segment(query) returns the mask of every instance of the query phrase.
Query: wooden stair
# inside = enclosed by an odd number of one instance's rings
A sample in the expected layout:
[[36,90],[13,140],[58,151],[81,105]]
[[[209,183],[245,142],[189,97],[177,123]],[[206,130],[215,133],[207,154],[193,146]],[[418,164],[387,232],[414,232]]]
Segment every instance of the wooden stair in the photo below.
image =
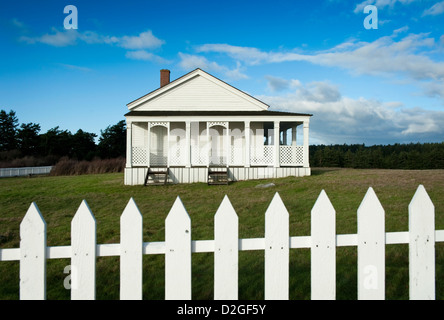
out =
[[168,181],[169,173],[169,168],[167,167],[148,167],[148,170],[146,175],[144,184],[145,186],[150,185],[166,185]]
[[208,185],[228,185],[229,181],[228,176],[228,167],[219,166],[215,167],[210,167],[212,166],[208,167]]

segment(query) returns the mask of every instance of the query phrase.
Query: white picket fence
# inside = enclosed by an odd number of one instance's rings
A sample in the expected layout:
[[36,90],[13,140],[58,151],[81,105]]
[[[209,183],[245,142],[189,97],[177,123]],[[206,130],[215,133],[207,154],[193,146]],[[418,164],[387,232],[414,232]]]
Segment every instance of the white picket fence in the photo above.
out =
[[0,168],[0,178],[7,177],[12,177],[23,176],[32,175],[49,174],[52,168],[52,166],[42,166],[38,167],[31,167],[9,168]]
[[245,250],[265,250],[265,299],[289,299],[289,249],[311,248],[311,299],[336,299],[336,247],[347,246],[358,246],[358,299],[385,299],[385,245],[390,244],[409,244],[409,255],[410,299],[435,299],[435,242],[444,241],[444,230],[435,230],[435,208],[424,187],[420,185],[409,205],[409,230],[405,232],[385,232],[384,211],[373,189],[369,188],[357,211],[357,234],[336,235],[335,210],[323,189],[311,211],[311,236],[289,236],[289,213],[277,192],[265,213],[265,238],[238,239],[238,217],[228,198],[224,198],[214,217],[214,240],[191,240],[191,220],[178,196],[165,221],[165,242],[143,242],[143,218],[132,197],[121,215],[121,242],[114,244],[96,244],[96,221],[86,202],[82,202],[71,223],[71,245],[47,247],[46,242],[46,224],[36,204],[32,203],[20,226],[20,248],[0,249],[0,261],[20,260],[20,299],[46,299],[46,259],[71,258],[71,299],[95,299],[96,257],[120,256],[120,299],[142,299],[142,256],[146,254],[165,254],[165,299],[191,299],[191,284],[192,252],[214,252],[214,299],[238,299],[238,252]]

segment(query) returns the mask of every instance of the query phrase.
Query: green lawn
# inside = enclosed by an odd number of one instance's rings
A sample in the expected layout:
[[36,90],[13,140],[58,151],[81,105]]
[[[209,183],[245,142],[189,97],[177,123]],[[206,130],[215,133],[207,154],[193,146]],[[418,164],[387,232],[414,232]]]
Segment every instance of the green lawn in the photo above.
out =
[[[279,192],[290,214],[290,236],[310,236],[310,212],[321,190],[325,190],[336,210],[336,228],[338,234],[356,233],[356,211],[368,188],[373,187],[385,210],[387,232],[408,230],[408,205],[419,184],[423,184],[435,206],[436,218],[436,229],[444,229],[444,170],[369,170],[347,169],[312,169],[312,176],[308,177],[249,181],[233,183],[227,186],[208,186],[202,183],[164,186],[123,186],[123,174],[20,178],[0,178],[0,248],[19,247],[19,225],[31,202],[35,201],[47,223],[47,242],[49,246],[69,245],[71,220],[83,198],[87,201],[96,218],[98,243],[118,243],[120,238],[119,216],[132,196],[144,217],[144,241],[164,241],[164,221],[176,197],[180,196],[191,218],[193,240],[213,239],[213,217],[224,196],[228,196],[239,217],[239,236],[243,238],[264,237],[264,214],[275,192]],[[408,299],[408,245],[388,245],[386,251],[386,299]],[[239,299],[263,299],[264,267],[264,251],[239,252]],[[357,295],[357,249],[353,247],[338,247],[337,252],[337,299],[356,299]],[[310,251],[306,249],[290,249],[290,299],[310,299]],[[103,257],[97,259],[97,299],[119,299],[119,257]],[[209,253],[193,254],[193,299],[213,299],[213,254]],[[144,259],[144,299],[164,299],[164,255],[146,255]],[[69,299],[70,293],[62,285],[67,275],[62,271],[70,263],[69,259],[50,259],[47,265],[47,299]],[[0,262],[0,299],[19,299],[19,262]],[[436,246],[436,279],[444,279],[444,246],[440,242]],[[444,299],[444,281],[437,281],[437,299]],[[257,184],[273,182],[275,187],[263,189],[256,188]]]

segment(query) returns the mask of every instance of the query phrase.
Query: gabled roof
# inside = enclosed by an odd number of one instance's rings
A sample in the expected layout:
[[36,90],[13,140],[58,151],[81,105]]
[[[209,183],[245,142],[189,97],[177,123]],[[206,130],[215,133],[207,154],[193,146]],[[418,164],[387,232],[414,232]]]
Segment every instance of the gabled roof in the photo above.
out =
[[127,104],[129,111],[261,111],[266,110],[270,107],[263,102],[217,78],[198,68],[181,77]]

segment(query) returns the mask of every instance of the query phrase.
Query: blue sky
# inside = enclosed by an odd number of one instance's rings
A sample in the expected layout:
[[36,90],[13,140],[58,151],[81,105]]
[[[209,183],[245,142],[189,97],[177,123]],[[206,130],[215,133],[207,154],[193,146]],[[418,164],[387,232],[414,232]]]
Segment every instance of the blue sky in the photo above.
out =
[[[159,69],[170,68],[172,81],[198,67],[269,104],[273,110],[313,113],[309,138],[312,144],[363,143],[367,145],[418,142],[444,142],[444,1],[417,0],[311,1],[230,1],[60,1],[0,1],[0,109],[16,111],[20,123],[40,123],[43,132],[57,126],[75,133],[78,129],[96,133],[123,119],[129,102],[159,87]],[[66,5],[75,5],[78,15],[78,29],[66,29],[63,24],[68,14],[63,12]],[[367,18],[377,29],[367,29],[363,22]],[[373,5],[378,11],[364,12],[366,5]],[[369,20],[371,14],[376,20]]]

